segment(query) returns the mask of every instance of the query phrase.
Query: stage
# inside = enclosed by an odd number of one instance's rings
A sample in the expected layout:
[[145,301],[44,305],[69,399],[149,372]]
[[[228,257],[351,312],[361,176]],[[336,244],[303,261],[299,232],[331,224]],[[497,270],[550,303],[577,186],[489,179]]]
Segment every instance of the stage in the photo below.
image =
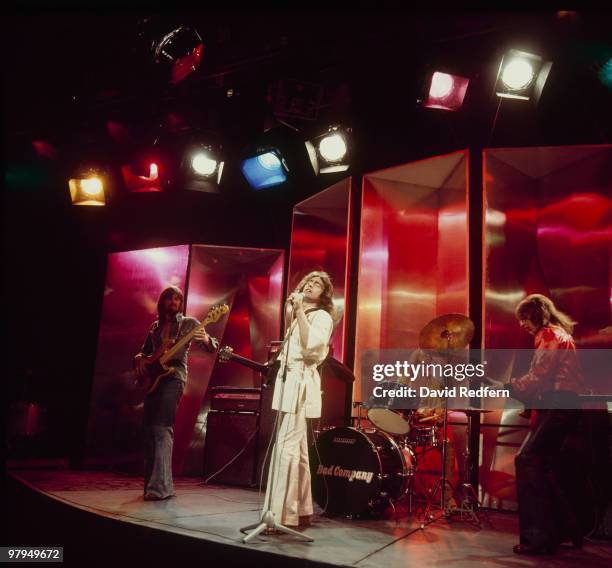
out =
[[15,534],[28,534],[20,530],[19,523],[27,523],[33,541],[11,543],[20,546],[33,545],[64,546],[64,558],[95,565],[110,561],[139,560],[156,566],[172,560],[197,564],[216,559],[238,566],[339,566],[375,567],[442,566],[468,567],[476,564],[506,566],[560,566],[580,564],[584,566],[609,566],[612,562],[612,543],[586,541],[581,551],[564,545],[556,557],[519,557],[512,553],[512,547],[518,540],[518,517],[511,513],[489,512],[491,526],[484,522],[481,527],[466,521],[440,519],[421,529],[421,522],[413,517],[383,520],[372,519],[352,520],[341,517],[315,516],[313,526],[304,531],[316,540],[309,545],[287,535],[259,537],[252,544],[242,545],[239,528],[257,522],[259,503],[263,498],[257,490],[219,485],[203,485],[201,478],[175,478],[176,498],[158,502],[144,502],[142,498],[142,479],[109,472],[30,469],[11,469],[8,482],[10,496],[7,521],[13,524]]

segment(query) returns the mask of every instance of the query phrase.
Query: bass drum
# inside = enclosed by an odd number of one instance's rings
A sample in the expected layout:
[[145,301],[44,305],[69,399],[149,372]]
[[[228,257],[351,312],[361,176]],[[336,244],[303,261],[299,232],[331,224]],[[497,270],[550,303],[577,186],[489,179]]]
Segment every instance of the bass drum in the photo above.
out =
[[310,459],[312,479],[313,497],[316,503],[328,513],[334,515],[357,515],[368,512],[373,512],[390,499],[396,500],[407,492],[416,467],[415,453],[408,447],[400,447],[387,433],[375,430],[365,431],[350,427],[338,427],[323,431],[310,449]]

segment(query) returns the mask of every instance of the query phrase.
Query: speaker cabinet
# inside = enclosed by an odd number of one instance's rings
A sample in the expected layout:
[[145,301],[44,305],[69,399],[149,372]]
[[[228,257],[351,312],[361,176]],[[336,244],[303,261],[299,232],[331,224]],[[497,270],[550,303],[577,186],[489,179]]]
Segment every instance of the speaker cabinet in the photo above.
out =
[[210,481],[214,483],[254,487],[258,482],[256,478],[256,460],[258,413],[223,412],[211,410],[208,414],[204,456],[204,478],[207,479],[212,475],[219,471]]

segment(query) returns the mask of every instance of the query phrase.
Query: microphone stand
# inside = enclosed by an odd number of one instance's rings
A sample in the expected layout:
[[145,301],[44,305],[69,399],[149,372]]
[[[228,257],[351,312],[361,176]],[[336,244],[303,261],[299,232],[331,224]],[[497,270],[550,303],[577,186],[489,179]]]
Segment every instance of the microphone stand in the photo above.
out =
[[[276,518],[271,508],[277,471],[276,463],[278,454],[281,450],[278,446],[280,430],[282,422],[281,410],[277,410],[275,425],[275,441],[273,450],[269,465],[272,469],[269,482],[267,489],[269,493],[270,497],[267,501],[267,509],[263,512],[259,522],[247,526],[240,529],[241,533],[249,533],[241,539],[244,544],[248,543],[260,534],[267,530],[271,531],[274,530],[295,536],[307,542],[314,542],[314,539],[295,530],[281,524]],[[288,334],[285,339],[286,343],[286,347],[283,365],[282,381],[280,395],[280,409],[284,408],[283,407],[285,385],[287,374],[287,365],[290,346],[290,338],[294,330],[293,326],[295,309],[292,309],[290,325]]]

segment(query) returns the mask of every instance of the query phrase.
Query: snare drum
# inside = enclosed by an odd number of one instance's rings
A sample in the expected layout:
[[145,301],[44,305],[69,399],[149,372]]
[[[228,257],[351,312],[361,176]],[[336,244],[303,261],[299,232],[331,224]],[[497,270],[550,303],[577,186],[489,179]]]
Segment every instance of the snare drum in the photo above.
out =
[[365,431],[349,427],[339,427],[323,431],[316,442],[311,448],[310,457],[313,499],[329,514],[354,515],[377,510],[390,499],[398,499],[407,492],[416,467],[416,459],[413,450],[408,447],[399,446],[390,435],[377,430]]

